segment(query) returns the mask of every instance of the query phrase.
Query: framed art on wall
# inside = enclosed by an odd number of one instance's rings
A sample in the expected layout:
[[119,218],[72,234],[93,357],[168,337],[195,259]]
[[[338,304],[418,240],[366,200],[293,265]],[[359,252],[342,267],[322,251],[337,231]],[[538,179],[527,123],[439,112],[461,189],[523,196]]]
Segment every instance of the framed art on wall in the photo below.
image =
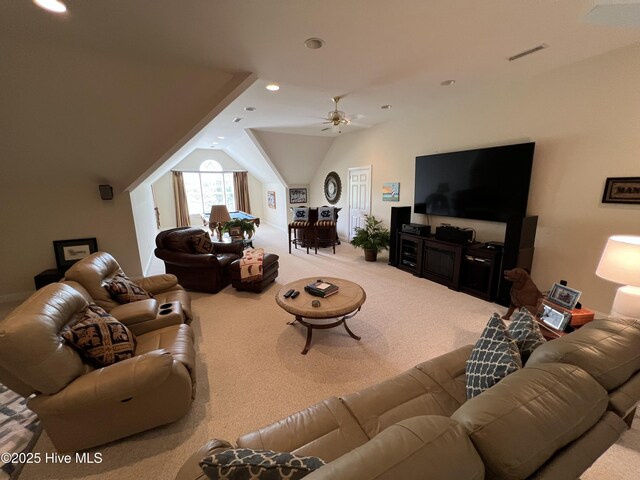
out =
[[602,203],[637,204],[640,204],[640,177],[610,177],[606,179],[602,200]]
[[307,203],[307,188],[289,188],[289,202],[293,204],[296,203]]
[[390,201],[399,202],[399,196],[400,182],[384,182],[382,190],[382,201]]
[[97,251],[97,242],[96,238],[86,238],[82,239],[77,239],[53,241],[53,243],[57,269],[64,272],[76,262],[84,258]]
[[276,192],[274,191],[267,191],[267,203],[269,208],[276,209]]

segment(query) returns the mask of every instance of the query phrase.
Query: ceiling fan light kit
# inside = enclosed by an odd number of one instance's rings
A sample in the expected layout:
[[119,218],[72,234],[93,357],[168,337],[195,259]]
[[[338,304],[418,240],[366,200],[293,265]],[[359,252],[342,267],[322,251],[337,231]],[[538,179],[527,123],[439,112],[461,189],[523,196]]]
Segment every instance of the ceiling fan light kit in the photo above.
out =
[[332,98],[335,105],[333,111],[328,112],[327,121],[323,122],[325,124],[330,124],[330,126],[322,129],[321,131],[331,130],[337,133],[342,133],[341,128],[342,125],[347,125],[351,122],[345,115],[344,111],[338,110],[338,102],[343,97],[337,96]]

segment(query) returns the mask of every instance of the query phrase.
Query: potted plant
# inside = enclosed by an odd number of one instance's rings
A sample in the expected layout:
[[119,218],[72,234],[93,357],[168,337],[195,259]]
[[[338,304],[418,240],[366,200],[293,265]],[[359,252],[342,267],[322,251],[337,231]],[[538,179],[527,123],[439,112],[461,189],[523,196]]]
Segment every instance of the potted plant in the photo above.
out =
[[357,227],[353,229],[355,234],[350,243],[355,247],[363,248],[366,261],[376,261],[378,253],[389,248],[390,242],[390,232],[382,224],[382,220],[375,219],[375,216],[365,215],[365,223],[364,227]]
[[[228,232],[232,238],[245,237],[249,239],[252,237],[255,231],[255,225],[252,221],[244,219],[236,218],[226,222],[222,228],[222,232],[224,233]],[[236,232],[240,232],[239,236]]]

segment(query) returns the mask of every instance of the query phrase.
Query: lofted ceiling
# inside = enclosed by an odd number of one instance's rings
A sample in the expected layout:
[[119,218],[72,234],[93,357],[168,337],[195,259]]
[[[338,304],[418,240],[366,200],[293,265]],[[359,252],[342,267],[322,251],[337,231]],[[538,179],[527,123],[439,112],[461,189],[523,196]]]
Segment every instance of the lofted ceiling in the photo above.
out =
[[[0,0],[4,25],[0,32],[0,40],[36,45],[43,43],[80,48],[106,56],[130,57],[134,61],[166,64],[178,68],[191,64],[232,73],[253,72],[259,79],[235,100],[200,134],[197,147],[227,148],[248,129],[280,133],[335,136],[335,131],[322,131],[324,118],[333,107],[331,96],[344,95],[339,107],[356,120],[342,129],[345,133],[402,117],[481,87],[519,81],[604,52],[640,42],[640,0],[429,0],[211,0],[115,0],[103,1],[65,0],[69,11],[61,16],[41,10],[28,0]],[[508,57],[544,43],[548,48],[516,61],[508,61]],[[310,50],[303,43],[309,37],[321,37],[325,43],[322,49]],[[271,81],[282,86],[279,92],[269,92],[263,87]],[[447,87],[440,85],[444,80],[455,80],[455,84]],[[392,108],[383,111],[380,106],[390,104]],[[256,107],[249,113],[243,107]]]

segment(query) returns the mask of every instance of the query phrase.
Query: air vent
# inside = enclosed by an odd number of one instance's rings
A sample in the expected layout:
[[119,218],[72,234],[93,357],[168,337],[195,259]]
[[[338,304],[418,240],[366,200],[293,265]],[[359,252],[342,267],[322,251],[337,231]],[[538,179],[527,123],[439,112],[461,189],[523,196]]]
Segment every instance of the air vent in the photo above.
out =
[[535,53],[548,47],[548,45],[546,44],[540,44],[540,45],[519,53],[508,58],[508,61],[514,61],[531,54]]

